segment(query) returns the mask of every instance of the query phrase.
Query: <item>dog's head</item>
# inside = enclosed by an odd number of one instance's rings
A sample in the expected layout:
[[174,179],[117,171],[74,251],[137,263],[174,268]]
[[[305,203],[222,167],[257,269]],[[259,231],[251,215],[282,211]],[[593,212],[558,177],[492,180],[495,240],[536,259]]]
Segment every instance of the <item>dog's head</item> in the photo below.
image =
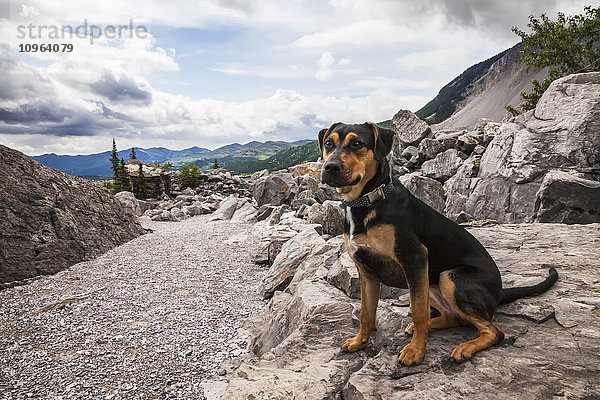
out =
[[368,122],[363,124],[351,125],[340,123],[333,124],[330,128],[321,130],[319,134],[319,144],[324,162],[321,174],[321,181],[336,188],[343,198],[350,201],[359,197],[364,187],[375,175],[378,170],[379,163],[384,162],[385,158],[391,151],[395,137],[394,132],[389,129],[382,128],[373,123]]

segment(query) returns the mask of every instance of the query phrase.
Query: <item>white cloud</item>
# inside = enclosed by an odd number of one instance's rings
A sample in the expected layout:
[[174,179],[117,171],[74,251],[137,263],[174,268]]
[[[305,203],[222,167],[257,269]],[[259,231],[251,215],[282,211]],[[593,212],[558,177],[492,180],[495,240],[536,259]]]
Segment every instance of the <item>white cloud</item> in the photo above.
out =
[[365,79],[361,79],[355,82],[354,85],[359,87],[374,88],[401,89],[435,90],[440,88],[439,84],[430,81],[408,80],[404,80],[386,77],[384,76],[376,76],[374,77],[369,77]]
[[292,46],[301,48],[310,47],[324,47],[329,48],[343,44],[355,46],[367,46],[405,42],[409,42],[416,39],[417,33],[400,25],[394,24],[387,20],[364,20],[344,25],[331,29],[303,36],[293,42]]
[[324,52],[318,62],[319,67],[315,74],[316,79],[321,80],[330,80],[333,76],[333,71],[332,67],[335,62],[333,55],[329,52]]
[[[277,90],[272,96],[244,102],[229,102],[206,99],[192,100],[187,97],[170,94],[153,88],[146,79],[129,71],[117,62],[99,66],[78,58],[71,59],[67,66],[62,59],[48,67],[35,67],[26,65],[15,55],[2,54],[2,60],[12,60],[13,65],[3,65],[1,69],[12,72],[2,78],[1,84],[5,89],[0,106],[4,119],[0,126],[0,141],[34,155],[47,152],[66,153],[96,152],[106,149],[107,138],[116,137],[121,146],[167,146],[175,148],[184,148],[195,144],[214,147],[235,141],[244,142],[250,139],[265,140],[281,138],[294,139],[314,137],[319,129],[338,119],[350,122],[377,121],[387,119],[400,107],[414,107],[426,100],[418,96],[401,96],[386,88],[377,88],[360,97],[307,96],[291,90]],[[319,64],[325,71],[336,65],[335,58],[330,52],[323,52]]]

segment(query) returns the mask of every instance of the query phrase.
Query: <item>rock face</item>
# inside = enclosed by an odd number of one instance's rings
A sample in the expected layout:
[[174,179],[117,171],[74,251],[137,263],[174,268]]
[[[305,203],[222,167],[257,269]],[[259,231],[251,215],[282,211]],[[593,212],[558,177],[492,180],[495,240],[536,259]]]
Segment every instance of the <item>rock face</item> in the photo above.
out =
[[[587,174],[581,177],[591,181],[600,168],[600,87],[600,73],[588,73],[565,77],[555,81],[544,94],[535,109],[518,117],[512,122],[502,124],[481,159],[479,171],[472,181],[463,185],[463,191],[447,192],[447,208],[456,209],[455,203],[464,203],[464,211],[476,219],[495,219],[500,222],[529,222],[548,219],[537,214],[544,211],[536,210],[536,203],[559,201],[548,199],[548,185],[540,192],[542,182],[549,171],[559,170]],[[600,204],[587,202],[586,209],[579,213],[578,222],[597,222],[597,210]],[[597,188],[587,185],[586,193],[594,199],[598,199]],[[539,197],[543,192],[545,196],[543,201]],[[562,203],[566,208],[569,203]]]
[[537,199],[535,210],[537,222],[575,223],[600,222],[600,182],[586,179],[579,174],[575,174],[558,171],[550,171],[544,178],[537,195]]
[[[233,363],[224,364],[226,375],[213,383],[207,382],[205,388],[221,388],[222,399],[286,399],[290,398],[309,399],[342,398],[346,399],[481,398],[550,398],[554,396],[570,398],[595,398],[600,396],[600,356],[597,351],[600,344],[598,308],[600,304],[595,288],[600,281],[596,254],[600,239],[600,224],[586,225],[531,224],[470,228],[471,233],[485,245],[499,265],[505,287],[528,285],[545,278],[549,266],[556,266],[560,277],[554,287],[542,295],[517,301],[500,307],[493,319],[507,336],[499,345],[475,355],[471,360],[458,364],[448,360],[454,346],[477,337],[477,331],[472,326],[430,332],[427,354],[422,365],[410,367],[400,366],[397,361],[398,353],[409,340],[402,331],[411,320],[407,291],[399,289],[390,299],[382,298],[378,306],[377,327],[365,349],[354,353],[342,352],[339,347],[344,340],[355,335],[359,325],[358,277],[350,269],[352,263],[344,255],[343,242],[337,237],[315,247],[316,252],[297,259],[293,273],[290,283],[283,291],[276,290],[266,308],[247,322],[247,328],[252,332],[248,344],[249,353]],[[281,251],[291,255],[299,251],[295,245]]]
[[139,172],[139,166],[141,163],[144,176],[145,176],[148,190],[148,198],[162,198],[169,195],[171,190],[171,176],[162,170],[149,163],[135,159],[133,160],[128,160],[126,164],[127,171],[134,191],[137,193],[137,179]]
[[70,176],[42,165],[19,152],[0,145],[0,243],[0,282],[8,282],[57,272],[83,260],[89,259],[140,235],[144,232],[131,210],[124,206],[103,188],[91,182]]

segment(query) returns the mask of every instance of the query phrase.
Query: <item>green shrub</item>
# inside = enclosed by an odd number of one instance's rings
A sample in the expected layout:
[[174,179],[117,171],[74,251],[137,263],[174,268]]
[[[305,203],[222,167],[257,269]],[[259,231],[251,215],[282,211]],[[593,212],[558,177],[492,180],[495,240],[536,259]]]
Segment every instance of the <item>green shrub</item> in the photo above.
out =
[[181,173],[179,177],[182,188],[186,187],[195,188],[199,185],[201,178],[202,174],[197,165],[190,163],[182,166]]
[[505,107],[511,114],[516,115],[522,112],[534,109],[542,95],[554,80],[569,74],[600,71],[600,7],[594,8],[586,6],[583,14],[570,16],[566,16],[562,13],[558,13],[556,21],[551,21],[543,12],[539,18],[530,15],[528,26],[532,31],[531,35],[515,27],[511,28],[513,32],[522,38],[523,48],[520,55],[522,61],[526,64],[542,68],[549,67],[549,78],[540,82],[536,80],[532,81],[533,89],[531,93],[522,92],[521,96],[525,101],[516,108],[509,105]]

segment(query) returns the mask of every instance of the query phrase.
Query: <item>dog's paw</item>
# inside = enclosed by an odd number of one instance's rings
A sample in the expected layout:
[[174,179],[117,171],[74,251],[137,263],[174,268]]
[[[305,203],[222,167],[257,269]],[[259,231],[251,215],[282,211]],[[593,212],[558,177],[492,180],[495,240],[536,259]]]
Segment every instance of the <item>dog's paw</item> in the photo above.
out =
[[415,345],[411,342],[403,348],[399,356],[399,362],[406,366],[409,366],[419,364],[423,361],[426,352],[425,348],[419,347]]
[[409,323],[405,329],[405,335],[410,336],[412,336],[414,329],[414,323],[412,322],[410,323]]
[[460,363],[471,358],[475,352],[475,351],[472,350],[471,346],[468,342],[460,345],[456,347],[453,351],[450,358],[456,362]]
[[355,352],[362,349],[366,346],[366,341],[363,342],[363,341],[360,337],[356,336],[357,337],[347,339],[341,347],[341,349],[350,352]]

